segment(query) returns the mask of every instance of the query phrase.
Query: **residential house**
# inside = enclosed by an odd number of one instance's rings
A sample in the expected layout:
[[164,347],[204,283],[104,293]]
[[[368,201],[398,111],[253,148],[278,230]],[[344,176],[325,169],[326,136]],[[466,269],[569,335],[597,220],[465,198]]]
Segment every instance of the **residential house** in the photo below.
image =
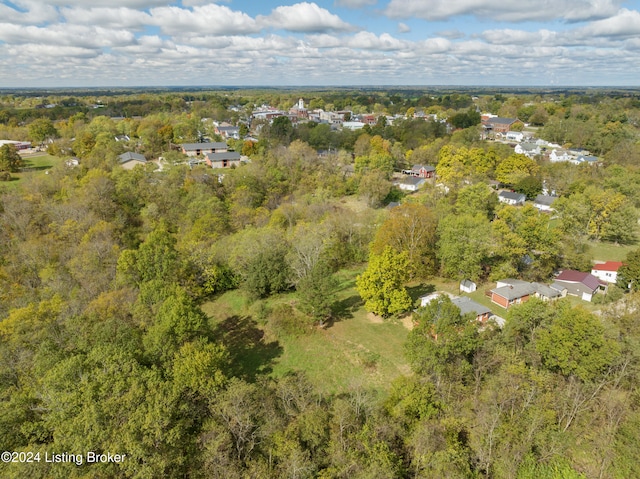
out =
[[207,143],[185,143],[181,145],[182,153],[190,157],[204,155],[208,153],[219,153],[228,151],[228,148],[226,142],[209,142]]
[[502,203],[513,205],[524,205],[526,198],[524,194],[508,191],[501,191],[498,195],[498,200]]
[[531,297],[535,297],[545,301],[549,301],[557,299],[563,296],[562,289],[558,290],[543,284],[535,282],[530,282],[509,278],[497,282],[496,288],[492,289],[488,294],[491,298],[491,301],[507,309],[515,304],[520,304],[528,301]]
[[239,127],[226,124],[215,125],[214,132],[219,135],[224,139],[236,139],[236,140],[240,138]]
[[534,143],[530,143],[526,142],[525,143],[521,143],[515,146],[514,151],[515,153],[524,155],[531,159],[541,154],[541,147]]
[[562,162],[571,161],[575,158],[571,153],[566,150],[560,149],[553,149],[549,156],[549,161],[553,163],[558,162]]
[[537,195],[534,201],[533,206],[539,210],[547,212],[553,211],[552,204],[558,197],[541,194]]
[[484,323],[488,320],[492,313],[490,309],[478,303],[467,297],[458,297],[452,299],[452,303],[460,309],[461,315],[471,313],[475,315],[475,319],[479,322]]
[[128,170],[132,169],[139,165],[146,165],[147,161],[144,155],[132,152],[126,152],[118,156],[119,160],[120,166]]
[[523,132],[513,131],[508,131],[505,136],[506,141],[507,140],[521,142],[524,140],[524,134]]
[[362,129],[365,125],[365,123],[358,121],[347,121],[343,122],[342,127],[351,130],[357,130]]
[[424,178],[431,178],[435,177],[436,168],[430,165],[413,165],[410,170],[403,170],[403,173],[412,176]]
[[228,152],[210,153],[205,154],[205,161],[207,165],[213,168],[228,168],[233,166],[235,167],[240,166],[241,161],[241,157],[240,153],[233,151],[226,151]]
[[572,164],[578,165],[585,164],[594,165],[598,163],[599,162],[599,158],[594,156],[586,155],[579,155],[577,158],[570,160]]
[[426,183],[426,179],[418,177],[406,177],[396,183],[396,184],[401,190],[415,192]]
[[491,117],[484,120],[483,118],[482,123],[485,129],[491,131],[495,133],[505,134],[511,130],[517,125],[524,125],[523,122],[516,118]]
[[446,296],[450,298],[452,303],[460,309],[460,314],[463,315],[470,313],[474,314],[476,320],[480,322],[486,322],[492,314],[490,309],[474,301],[467,297],[459,297],[446,292],[439,291],[440,292],[431,293],[420,298],[420,306],[423,307],[427,306],[429,302],[442,296]]
[[601,289],[606,289],[606,283],[600,280],[595,276],[591,274],[574,270],[564,270],[556,277],[554,282],[550,287],[557,290],[566,289],[568,295],[576,296],[586,301],[590,301],[595,293]]
[[477,287],[476,283],[470,280],[466,279],[465,279],[460,282],[460,286],[459,287],[461,292],[465,292],[470,293],[477,291]]
[[618,271],[624,263],[620,262],[612,261],[606,261],[608,262],[594,264],[591,271],[591,274],[600,280],[609,283],[615,284],[617,281]]

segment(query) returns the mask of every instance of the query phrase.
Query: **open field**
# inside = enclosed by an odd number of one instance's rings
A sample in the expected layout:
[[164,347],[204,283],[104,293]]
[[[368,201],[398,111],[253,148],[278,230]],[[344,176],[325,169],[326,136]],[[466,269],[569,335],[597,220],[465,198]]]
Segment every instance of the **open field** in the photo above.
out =
[[5,187],[8,189],[18,188],[22,182],[23,179],[31,175],[42,175],[49,169],[63,161],[62,159],[45,153],[39,153],[31,155],[27,155],[23,157],[23,168],[28,170],[11,174],[13,180],[0,183],[0,189]]
[[[258,303],[251,304],[240,290],[226,292],[214,301],[204,304],[202,309],[211,317],[212,325],[220,334],[222,340],[230,350],[231,357],[239,363],[239,372],[249,379],[258,374],[268,374],[274,377],[280,377],[292,371],[303,371],[314,385],[325,394],[338,394],[358,385],[365,385],[383,392],[396,377],[411,373],[403,354],[403,346],[409,330],[399,321],[385,321],[367,314],[355,289],[355,277],[362,269],[353,269],[338,273],[341,283],[336,310],[337,320],[331,323],[324,329],[312,326],[302,335],[277,334],[266,320],[258,319],[260,307]],[[271,307],[278,302],[295,302],[295,292],[274,297],[263,303],[265,307]]]
[[628,252],[638,248],[638,244],[626,245],[619,245],[614,243],[590,241],[589,243],[590,249],[589,255],[595,260],[600,261],[621,261],[625,260]]

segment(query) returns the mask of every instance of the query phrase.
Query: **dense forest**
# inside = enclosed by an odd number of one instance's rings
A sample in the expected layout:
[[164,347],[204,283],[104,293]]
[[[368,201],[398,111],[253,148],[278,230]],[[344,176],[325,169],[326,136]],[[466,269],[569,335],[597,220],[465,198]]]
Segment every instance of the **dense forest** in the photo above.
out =
[[[158,477],[223,478],[640,478],[640,311],[640,251],[637,240],[640,199],[640,93],[633,91],[524,92],[383,90],[338,90],[287,90],[48,92],[48,96],[6,91],[0,97],[0,139],[31,142],[39,152],[24,155],[8,144],[0,147],[0,392],[0,450],[30,453],[0,464],[0,476],[10,478]],[[537,299],[503,310],[504,326],[479,323],[442,295],[420,308],[418,297],[470,278],[486,289],[501,277],[548,283],[561,268],[589,271],[593,260],[624,259],[620,281],[589,303],[569,298],[547,303]],[[480,112],[521,119],[530,134],[565,148],[585,149],[600,159],[596,165],[579,165],[517,154],[509,143],[486,137],[480,123]],[[310,109],[375,115],[376,122],[358,130],[336,129],[323,122],[252,119],[252,112],[263,105],[288,111],[302,95]],[[221,170],[189,162],[177,144],[224,140],[215,129],[222,121],[238,127],[243,135],[226,143],[247,158],[240,166]],[[390,337],[364,338],[351,355],[337,356],[327,343],[362,318],[369,331],[387,331]],[[555,193],[554,214],[499,203],[495,185],[525,194],[529,201],[545,190]],[[397,187],[400,172],[416,164],[434,165],[438,178],[411,195]],[[126,151],[142,153],[148,162],[132,169],[121,168],[118,156]],[[123,459],[88,463],[88,453],[125,455]],[[294,345],[301,348],[291,366],[281,366]],[[81,460],[50,460],[54,454],[82,455]],[[399,347],[386,354],[383,345],[399,338]],[[319,343],[328,347],[310,352],[304,346]]]

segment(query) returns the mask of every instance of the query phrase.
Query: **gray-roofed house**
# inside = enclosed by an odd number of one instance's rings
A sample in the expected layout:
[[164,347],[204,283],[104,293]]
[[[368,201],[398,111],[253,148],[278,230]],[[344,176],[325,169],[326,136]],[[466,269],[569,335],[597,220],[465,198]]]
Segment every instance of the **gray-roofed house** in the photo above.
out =
[[226,168],[234,166],[235,167],[239,166],[241,162],[241,157],[240,153],[233,151],[227,151],[229,152],[211,153],[207,153],[205,156],[205,160],[208,166],[215,168]]
[[557,199],[557,197],[540,194],[535,199],[533,205],[536,208],[541,211],[551,211],[553,210],[552,206],[553,202]]
[[415,177],[408,177],[404,178],[396,183],[398,187],[402,190],[409,191],[416,191],[425,184],[426,180],[425,178]]
[[517,145],[514,149],[514,153],[522,154],[526,156],[531,159],[538,155],[542,153],[541,147],[534,143],[526,142]]
[[120,165],[123,168],[129,170],[139,165],[146,165],[147,161],[144,155],[132,152],[125,152],[118,157]]
[[476,320],[483,323],[487,321],[492,313],[490,309],[474,301],[467,297],[458,297],[452,299],[452,303],[460,309],[462,315],[470,313],[474,314]]
[[511,205],[523,205],[527,197],[523,194],[509,191],[501,191],[498,195],[498,200],[503,203]]
[[510,278],[498,281],[496,287],[490,291],[491,301],[507,309],[515,304],[520,304],[526,302],[532,297],[536,297],[546,301],[557,299],[563,296],[562,292],[543,284],[534,282],[532,283],[525,281]]
[[204,155],[207,153],[217,153],[229,151],[226,142],[209,142],[207,143],[185,143],[181,145],[182,153],[188,156],[197,156]]
[[594,156],[586,155],[579,155],[578,157],[573,160],[570,160],[572,164],[578,165],[585,164],[594,165],[598,163],[599,162],[599,158]]

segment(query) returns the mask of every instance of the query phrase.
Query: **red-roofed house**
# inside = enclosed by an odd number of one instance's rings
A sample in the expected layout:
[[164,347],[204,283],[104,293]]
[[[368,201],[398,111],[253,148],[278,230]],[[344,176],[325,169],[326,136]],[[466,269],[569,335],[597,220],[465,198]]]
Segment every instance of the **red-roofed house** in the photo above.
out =
[[601,289],[606,289],[606,284],[593,275],[589,273],[582,272],[574,270],[563,270],[556,278],[551,287],[560,291],[563,287],[567,290],[567,294],[580,297],[586,301],[590,301],[595,293]]
[[608,283],[617,283],[617,275],[619,268],[625,263],[613,261],[608,261],[603,263],[595,264],[591,270],[591,274],[599,279]]

